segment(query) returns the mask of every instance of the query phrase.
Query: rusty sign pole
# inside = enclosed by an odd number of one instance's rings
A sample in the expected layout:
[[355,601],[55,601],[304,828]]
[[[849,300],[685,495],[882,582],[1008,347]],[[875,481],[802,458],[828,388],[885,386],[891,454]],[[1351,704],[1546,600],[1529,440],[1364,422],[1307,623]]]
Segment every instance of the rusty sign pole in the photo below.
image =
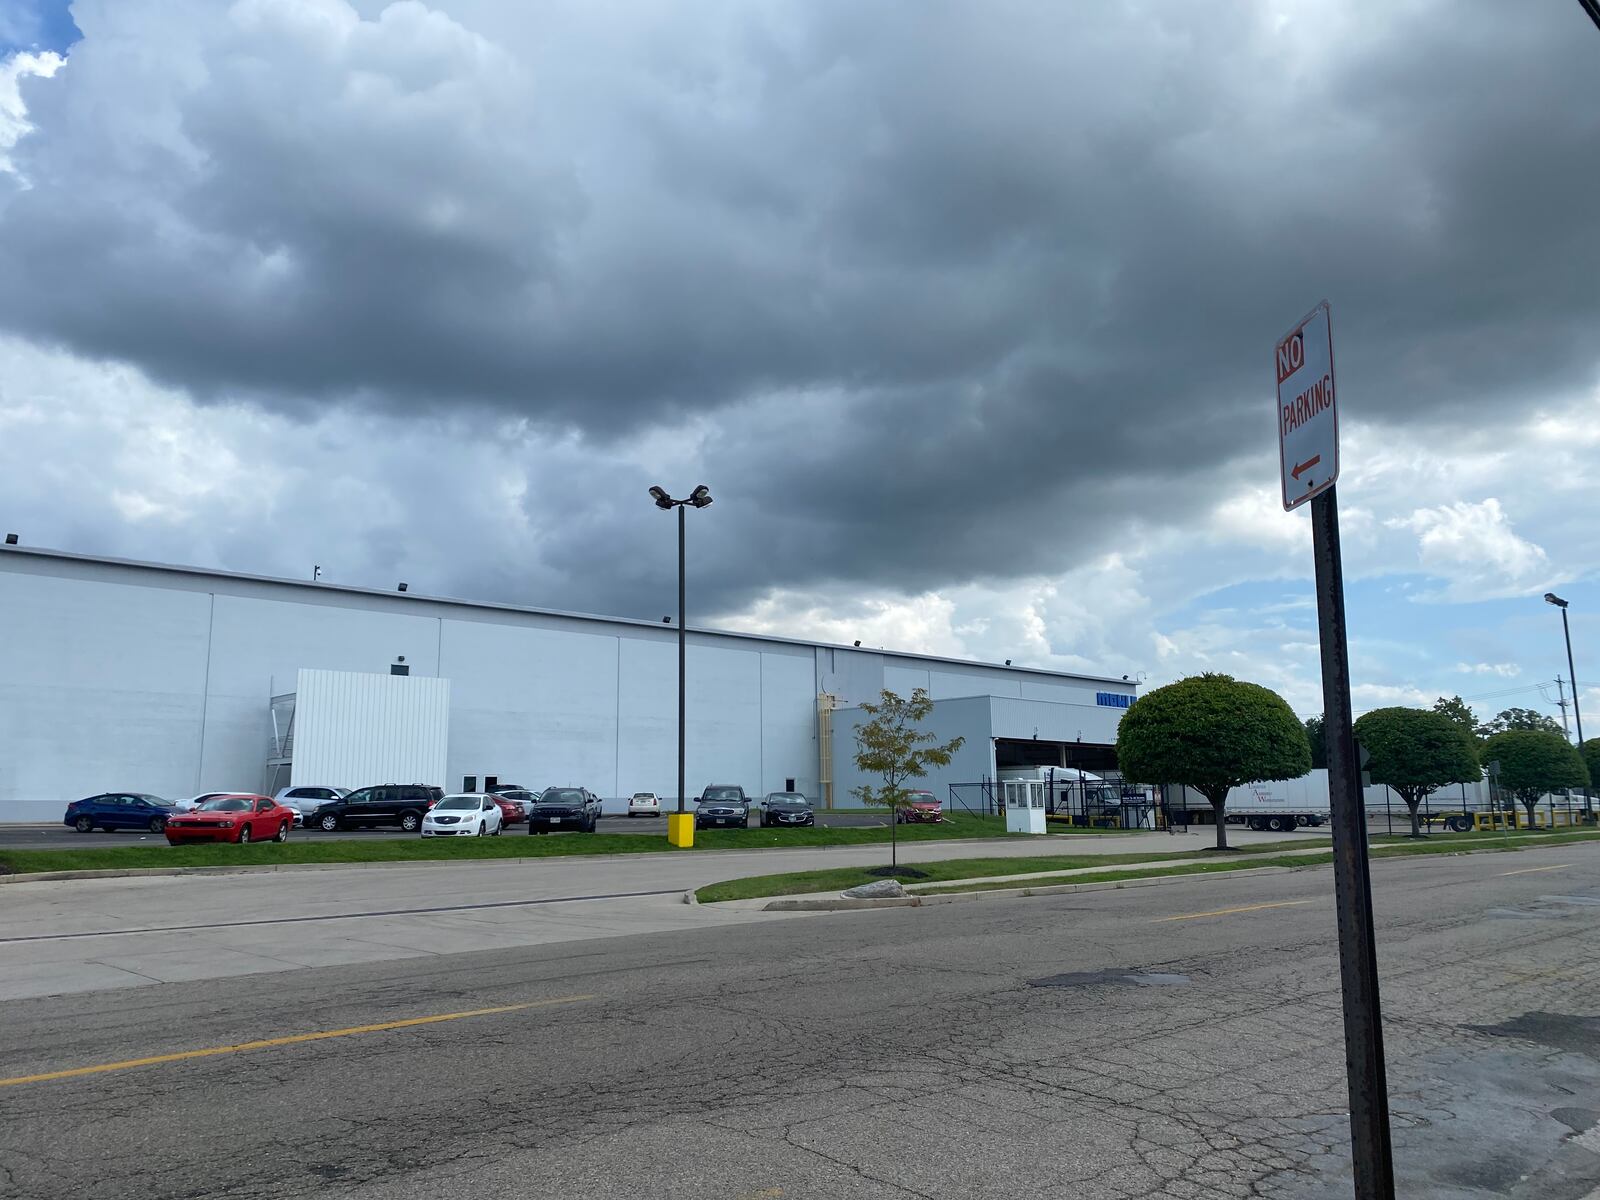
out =
[[1336,490],[1332,486],[1311,501],[1324,702],[1324,721],[1333,836],[1335,886],[1347,1063],[1354,1181],[1357,1200],[1394,1200],[1393,1167],[1365,809],[1357,750],[1354,739]]

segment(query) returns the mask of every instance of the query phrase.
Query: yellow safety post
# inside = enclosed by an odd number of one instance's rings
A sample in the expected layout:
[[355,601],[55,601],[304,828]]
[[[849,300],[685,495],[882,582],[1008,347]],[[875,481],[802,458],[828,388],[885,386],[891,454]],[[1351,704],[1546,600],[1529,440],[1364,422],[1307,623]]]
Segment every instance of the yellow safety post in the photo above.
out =
[[689,812],[670,812],[668,816],[668,824],[667,828],[669,844],[682,848],[691,848],[694,843],[694,814]]

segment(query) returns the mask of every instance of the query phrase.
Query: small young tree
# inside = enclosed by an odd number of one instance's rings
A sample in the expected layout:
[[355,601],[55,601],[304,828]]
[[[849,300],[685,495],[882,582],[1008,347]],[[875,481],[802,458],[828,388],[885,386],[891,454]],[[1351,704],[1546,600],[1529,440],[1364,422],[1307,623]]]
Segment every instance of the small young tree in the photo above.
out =
[[1369,711],[1354,723],[1355,736],[1369,753],[1368,771],[1374,783],[1386,784],[1401,796],[1411,813],[1411,837],[1421,837],[1418,809],[1422,799],[1438,788],[1451,783],[1475,782],[1481,778],[1475,739],[1458,722],[1440,712],[1402,707],[1392,707]]
[[909,805],[910,790],[904,786],[905,781],[925,776],[929,766],[947,766],[966,740],[959,736],[941,745],[935,745],[936,735],[921,729],[919,724],[931,714],[934,705],[925,689],[918,688],[906,699],[885,688],[876,703],[862,703],[861,708],[872,719],[856,726],[857,748],[854,758],[859,771],[882,778],[882,785],[862,785],[851,790],[865,805],[888,807],[891,818],[891,867],[897,866],[897,831],[900,811]]
[[1489,737],[1479,754],[1484,763],[1499,762],[1498,786],[1523,804],[1532,823],[1537,805],[1543,794],[1557,789],[1588,786],[1589,774],[1579,753],[1559,732],[1519,729],[1512,729]]
[[1215,810],[1218,850],[1226,850],[1225,807],[1229,790],[1244,783],[1300,777],[1311,771],[1311,755],[1305,728],[1282,698],[1267,688],[1222,674],[1205,673],[1154,690],[1139,699],[1120,720],[1117,744],[1118,764],[1129,780],[1148,784],[1181,783],[1203,794]]

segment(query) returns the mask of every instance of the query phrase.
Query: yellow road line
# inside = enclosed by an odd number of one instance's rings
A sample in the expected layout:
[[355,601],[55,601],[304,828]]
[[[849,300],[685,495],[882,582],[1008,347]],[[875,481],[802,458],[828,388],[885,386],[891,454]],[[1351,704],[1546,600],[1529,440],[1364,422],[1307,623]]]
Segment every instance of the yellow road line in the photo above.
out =
[[1558,864],[1556,865],[1522,869],[1500,873],[1500,877],[1502,877],[1547,871],[1567,868],[1573,864]]
[[1311,900],[1266,903],[1202,912],[1183,914],[1156,919],[1150,923],[1160,923],[1234,914],[1269,909],[1309,904]]
[[5,1087],[99,1074],[167,1063],[412,1027],[573,1003],[594,999],[593,994],[462,1011],[254,1041],[230,1045],[185,1051],[31,1075],[0,1079],[0,1087]]

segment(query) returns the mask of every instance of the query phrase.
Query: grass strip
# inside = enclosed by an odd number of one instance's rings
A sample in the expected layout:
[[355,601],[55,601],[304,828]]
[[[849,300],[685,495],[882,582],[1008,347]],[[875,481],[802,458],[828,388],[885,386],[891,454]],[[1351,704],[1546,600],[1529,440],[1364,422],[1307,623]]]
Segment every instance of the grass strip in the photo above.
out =
[[[927,885],[980,877],[1078,870],[1095,867],[1168,862],[1214,852],[1189,850],[1176,852],[1105,855],[1052,855],[1023,857],[955,859],[914,865],[925,878],[902,877],[919,893],[1020,888],[1075,882],[1090,882],[1151,876],[1197,874],[1271,866],[1316,866],[1332,862],[1331,851],[1326,854],[1282,856],[1281,851],[1306,847],[1304,841],[1274,841],[1239,847],[1213,862],[1120,871],[1097,871],[1091,875],[1044,876],[940,888]],[[883,878],[866,868],[846,867],[736,879],[702,887],[695,894],[702,903],[836,891]],[[1529,831],[1508,841],[1497,836],[1471,834],[1415,840],[1398,836],[1372,840],[1372,858],[1461,852],[1465,850],[1516,850],[1600,839],[1600,831],[1546,833]]]
[[[0,875],[86,870],[220,866],[428,861],[457,861],[603,855],[669,851],[664,826],[660,835],[564,833],[533,837],[518,829],[497,838],[370,840],[336,840],[269,842],[248,845],[206,844],[173,847],[160,840],[127,846],[57,850],[0,850]],[[755,829],[699,830],[692,852],[706,850],[781,848],[887,844],[892,830],[886,827]],[[940,825],[904,825],[896,832],[901,843],[1022,836],[1006,834],[1003,818],[951,815]]]

